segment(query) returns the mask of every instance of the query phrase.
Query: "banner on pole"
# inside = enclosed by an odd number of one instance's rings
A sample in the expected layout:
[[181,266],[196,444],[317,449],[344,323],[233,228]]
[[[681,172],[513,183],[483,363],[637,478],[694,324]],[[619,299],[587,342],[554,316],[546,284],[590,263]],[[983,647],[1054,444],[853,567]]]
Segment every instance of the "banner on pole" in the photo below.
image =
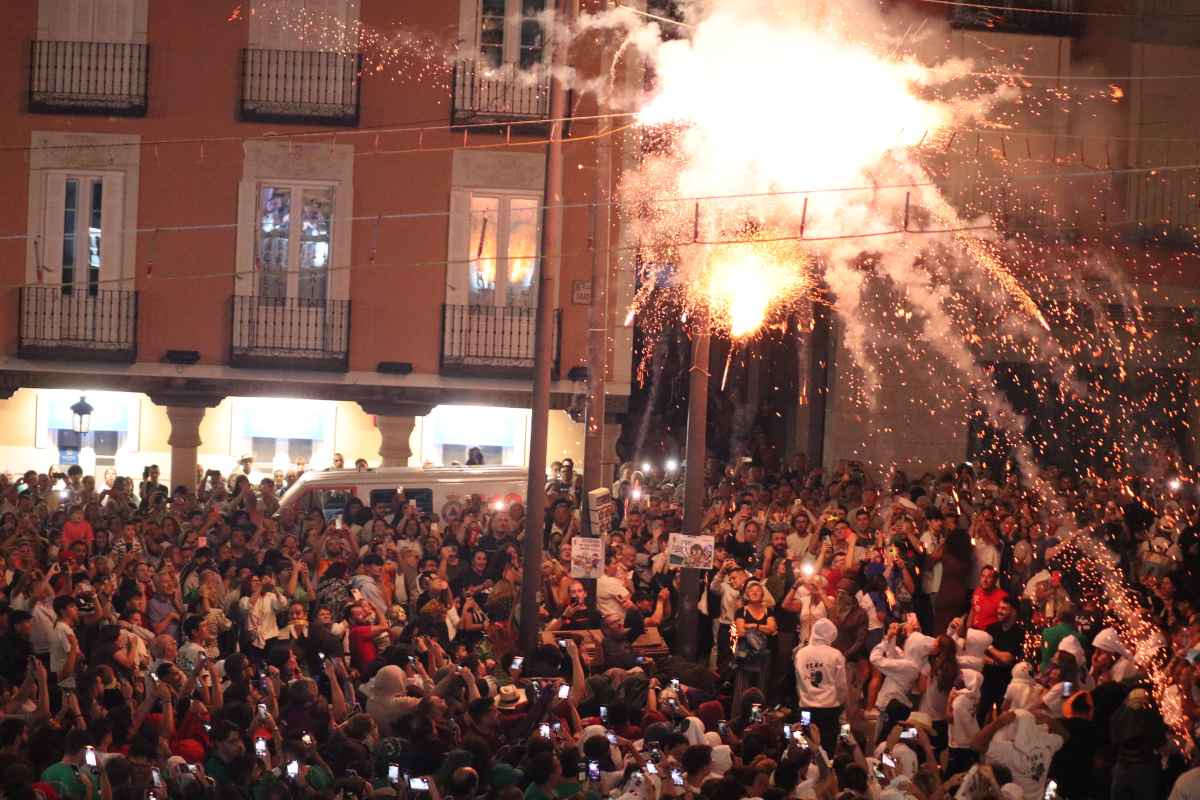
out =
[[713,569],[715,543],[715,537],[710,535],[692,536],[679,533],[673,533],[669,535],[668,546],[668,568],[680,568]]
[[587,506],[592,535],[603,536],[611,530],[611,520],[616,511],[616,507],[610,492],[607,488],[590,490],[587,494]]

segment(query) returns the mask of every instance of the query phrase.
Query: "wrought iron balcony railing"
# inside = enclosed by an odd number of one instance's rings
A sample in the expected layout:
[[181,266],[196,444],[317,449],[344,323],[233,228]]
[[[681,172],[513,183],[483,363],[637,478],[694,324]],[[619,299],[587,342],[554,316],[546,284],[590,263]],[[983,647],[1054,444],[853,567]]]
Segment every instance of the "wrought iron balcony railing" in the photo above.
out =
[[137,359],[138,292],[130,290],[91,290],[83,285],[78,287],[28,286],[20,290],[18,353],[21,358],[123,362],[131,363]]
[[1082,31],[1082,17],[1072,12],[1079,10],[1076,0],[992,0],[986,8],[956,7],[951,10],[951,22],[954,27],[1005,32],[1057,36],[1079,36]]
[[266,299],[256,296],[238,296],[231,298],[231,340],[230,365],[236,367],[346,371],[348,367],[348,350],[350,334],[351,306],[349,300],[315,300],[291,298]]
[[100,114],[114,116],[143,116],[147,113],[149,65],[148,45],[129,43],[67,41],[34,41],[32,45],[29,90],[29,111],[38,113]]
[[246,49],[243,53],[242,83],[240,113],[242,119],[255,121],[319,123],[354,127],[359,122],[362,54],[346,54],[341,52]]
[[452,124],[546,120],[549,116],[549,74],[545,70],[521,71],[513,64],[494,67],[472,60],[460,60],[455,63],[453,75]]
[[[441,371],[448,374],[511,375],[515,377],[527,377],[534,365],[537,308],[476,305],[443,305]],[[555,317],[552,371],[557,376],[561,333],[561,314],[556,310]]]

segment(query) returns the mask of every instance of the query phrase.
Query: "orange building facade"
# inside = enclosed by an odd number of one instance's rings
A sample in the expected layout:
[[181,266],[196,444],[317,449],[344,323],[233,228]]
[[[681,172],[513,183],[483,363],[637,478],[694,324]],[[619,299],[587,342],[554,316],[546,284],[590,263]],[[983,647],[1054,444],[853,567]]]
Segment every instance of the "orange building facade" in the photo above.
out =
[[[245,453],[263,470],[303,462],[324,467],[336,452],[376,464],[453,463],[477,445],[488,463],[526,463],[548,135],[550,46],[540,16],[543,0],[453,0],[437,3],[360,0],[252,0],[240,3],[152,3],[147,0],[38,0],[9,15],[0,37],[0,165],[7,188],[0,201],[0,403],[0,468],[15,470],[81,460],[86,468],[131,474],[154,462],[178,485],[199,466],[227,469]],[[549,460],[584,457],[583,402],[587,395],[588,329],[606,329],[607,418],[602,435],[609,455],[629,396],[631,335],[624,322],[633,283],[617,225],[595,209],[611,185],[597,169],[596,104],[574,96],[567,129],[562,250],[557,291]],[[83,394],[95,409],[90,432],[81,437],[69,426],[66,408]],[[620,167],[621,139],[609,141],[613,175]]]

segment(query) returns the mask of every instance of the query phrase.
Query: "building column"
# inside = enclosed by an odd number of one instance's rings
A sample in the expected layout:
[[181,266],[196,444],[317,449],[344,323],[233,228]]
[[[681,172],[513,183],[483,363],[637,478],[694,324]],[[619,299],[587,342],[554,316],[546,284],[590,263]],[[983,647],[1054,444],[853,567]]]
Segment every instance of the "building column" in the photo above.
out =
[[381,442],[379,452],[382,467],[399,466],[408,466],[412,452],[410,442],[411,435],[415,427],[416,417],[412,416],[392,416],[376,415],[376,425],[381,435]]
[[408,402],[376,401],[358,401],[365,412],[374,416],[376,427],[382,436],[379,452],[382,467],[406,467],[412,454],[410,440],[417,418],[429,414],[434,405]]
[[168,405],[166,412],[171,425],[171,429],[167,442],[171,448],[170,461],[170,487],[172,492],[179,486],[186,486],[189,491],[195,492],[198,448],[201,443],[199,428],[207,409],[203,406]]

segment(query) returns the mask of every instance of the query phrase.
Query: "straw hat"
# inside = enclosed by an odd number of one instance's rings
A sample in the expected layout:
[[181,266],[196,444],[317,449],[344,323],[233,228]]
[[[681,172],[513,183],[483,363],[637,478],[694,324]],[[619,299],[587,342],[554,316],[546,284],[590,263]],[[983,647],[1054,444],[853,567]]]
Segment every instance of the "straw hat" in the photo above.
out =
[[527,698],[525,690],[510,684],[500,687],[497,698],[497,707],[502,710],[512,710],[527,702]]

